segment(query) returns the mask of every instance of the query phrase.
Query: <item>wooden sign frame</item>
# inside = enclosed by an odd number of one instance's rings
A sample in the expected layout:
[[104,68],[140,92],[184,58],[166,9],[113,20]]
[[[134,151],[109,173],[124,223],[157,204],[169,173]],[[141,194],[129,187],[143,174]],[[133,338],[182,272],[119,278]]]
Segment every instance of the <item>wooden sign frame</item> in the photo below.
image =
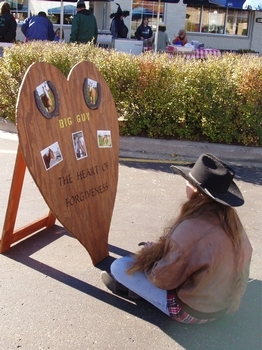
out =
[[[119,158],[119,138],[118,117],[114,100],[106,81],[92,62],[84,61],[75,65],[66,78],[59,69],[52,65],[44,62],[33,63],[27,70],[19,90],[16,112],[19,144],[9,198],[0,247],[0,253],[9,249],[12,244],[43,228],[53,226],[56,220],[82,244],[88,252],[94,265],[105,259],[109,254],[108,247],[108,238],[117,189]],[[50,211],[45,217],[15,231],[14,229],[26,168],[28,169]]]
[[0,253],[4,253],[6,251],[10,249],[11,245],[34,233],[43,228],[47,228],[52,226],[55,224],[56,218],[51,211],[44,217],[37,220],[19,229],[15,230],[15,224],[23,185],[26,165],[19,145],[18,148],[14,170],[13,176],[5,219],[3,228],[2,237],[0,241]]

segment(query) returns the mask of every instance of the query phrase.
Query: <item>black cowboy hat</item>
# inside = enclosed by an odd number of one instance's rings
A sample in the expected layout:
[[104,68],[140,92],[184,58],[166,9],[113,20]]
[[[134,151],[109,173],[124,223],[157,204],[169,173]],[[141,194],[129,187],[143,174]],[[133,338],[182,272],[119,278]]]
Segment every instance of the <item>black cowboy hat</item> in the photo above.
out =
[[126,17],[130,15],[130,11],[124,10],[123,12],[119,4],[117,3],[115,4],[119,7],[118,8],[116,13],[112,13],[110,16],[111,19],[117,17],[122,17],[120,16]]
[[240,206],[244,204],[244,199],[238,187],[233,180],[235,174],[234,170],[212,154],[202,154],[191,168],[184,166],[176,166],[172,165],[171,169],[179,174],[187,180],[200,191],[220,203],[234,207]]

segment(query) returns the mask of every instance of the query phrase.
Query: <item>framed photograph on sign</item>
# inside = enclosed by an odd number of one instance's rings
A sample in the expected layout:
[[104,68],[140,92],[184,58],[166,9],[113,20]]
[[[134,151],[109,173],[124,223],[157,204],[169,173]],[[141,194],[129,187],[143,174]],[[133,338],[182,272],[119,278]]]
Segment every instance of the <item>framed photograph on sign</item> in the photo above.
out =
[[101,148],[111,148],[112,146],[111,131],[109,130],[99,130],[97,131],[98,147]]
[[41,151],[41,156],[46,170],[48,170],[50,169],[62,161],[63,159],[61,152],[60,147],[58,142],[55,142]]
[[34,93],[36,104],[40,112],[48,119],[50,119],[57,116],[59,112],[59,100],[57,92],[54,85],[49,81],[44,81],[43,83],[36,87],[36,89]]
[[101,91],[100,84],[96,81],[92,79],[88,78],[86,78],[84,82],[84,95],[85,101],[87,105],[90,109],[96,109],[99,107],[101,100]]
[[82,159],[87,157],[88,155],[86,148],[85,140],[82,131],[80,131],[72,134],[73,146],[74,146],[75,154],[77,160]]

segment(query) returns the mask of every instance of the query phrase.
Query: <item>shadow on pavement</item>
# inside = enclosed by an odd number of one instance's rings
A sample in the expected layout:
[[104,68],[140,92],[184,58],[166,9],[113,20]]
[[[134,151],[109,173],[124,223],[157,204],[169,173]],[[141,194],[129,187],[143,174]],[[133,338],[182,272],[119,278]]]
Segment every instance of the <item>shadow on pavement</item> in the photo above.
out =
[[[174,161],[173,163],[167,162],[153,161],[145,160],[141,159],[140,161],[134,160],[130,160],[126,161],[120,160],[120,164],[127,167],[144,170],[157,171],[168,173],[174,173],[170,168],[171,164],[180,165]],[[250,165],[251,166],[247,166],[231,165],[235,171],[235,177],[237,181],[242,181],[254,184],[255,185],[262,185],[261,168]],[[192,166],[194,163],[186,163],[185,166]]]
[[[103,290],[64,272],[54,268],[31,257],[32,254],[50,244],[64,235],[72,236],[62,227],[56,225],[51,228],[43,230],[16,245],[7,251],[4,255],[9,258],[14,260],[31,268],[94,298],[141,319],[154,325],[159,328],[167,335],[186,349],[197,349],[220,350],[226,349],[235,350],[262,349],[262,337],[261,333],[262,325],[262,281],[256,280],[250,281],[239,311],[231,316],[227,316],[215,322],[204,325],[188,325],[180,324],[172,320],[150,304],[143,300],[132,301]],[[101,270],[105,270],[109,271],[110,265],[115,258],[109,256],[95,267]],[[121,255],[125,255],[130,252],[115,246],[109,246],[109,251]],[[149,336],[146,332],[145,327],[145,337]]]
[[230,316],[226,316],[212,323],[195,326],[185,326],[178,323],[172,330],[168,324],[163,325],[161,329],[180,344],[186,349],[200,349],[217,350],[228,349],[233,350],[262,349],[262,336],[261,332],[262,326],[262,301],[261,297],[262,293],[262,281],[255,280],[249,282],[245,296],[243,297],[240,309],[234,314]]

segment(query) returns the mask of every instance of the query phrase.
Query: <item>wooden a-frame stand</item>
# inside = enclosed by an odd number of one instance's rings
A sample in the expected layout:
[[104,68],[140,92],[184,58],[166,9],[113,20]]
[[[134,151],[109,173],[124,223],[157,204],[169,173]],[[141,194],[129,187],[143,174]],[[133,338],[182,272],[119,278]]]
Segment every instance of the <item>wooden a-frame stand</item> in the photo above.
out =
[[14,170],[12,182],[10,191],[8,204],[3,229],[2,236],[0,242],[0,253],[7,251],[13,243],[17,242],[26,237],[34,233],[43,228],[47,228],[52,226],[55,224],[56,218],[50,210],[48,215],[29,224],[15,231],[14,230],[21,193],[25,174],[26,165],[19,145],[18,148]]

